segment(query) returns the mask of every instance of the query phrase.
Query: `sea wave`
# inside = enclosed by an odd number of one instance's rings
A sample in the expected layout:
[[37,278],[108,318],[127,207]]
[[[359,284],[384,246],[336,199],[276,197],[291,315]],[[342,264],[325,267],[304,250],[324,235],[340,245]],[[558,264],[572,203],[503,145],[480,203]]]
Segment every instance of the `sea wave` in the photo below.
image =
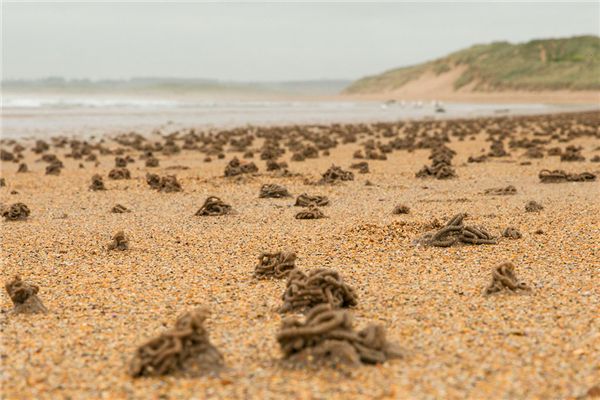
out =
[[58,98],[36,97],[19,97],[13,98],[9,97],[5,97],[2,104],[3,108],[99,108],[122,107],[147,108],[148,107],[168,107],[172,108],[181,106],[180,102],[167,100],[141,99],[118,99],[82,98]]
[[[42,108],[59,109],[86,108],[154,108],[164,109],[187,108],[267,108],[271,109],[282,108],[301,108],[307,106],[307,102],[299,101],[240,100],[198,100],[194,101],[136,98],[122,98],[46,97],[15,97],[5,96],[2,100],[2,109],[38,109]],[[311,107],[326,109],[350,109],[356,107],[356,103],[350,102],[310,102]]]

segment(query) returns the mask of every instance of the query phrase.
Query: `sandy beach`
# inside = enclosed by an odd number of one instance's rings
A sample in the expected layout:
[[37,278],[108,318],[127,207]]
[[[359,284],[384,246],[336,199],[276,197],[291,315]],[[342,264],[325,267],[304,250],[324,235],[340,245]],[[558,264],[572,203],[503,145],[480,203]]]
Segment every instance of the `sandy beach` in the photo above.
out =
[[386,101],[391,99],[403,101],[438,101],[462,103],[483,103],[502,104],[527,103],[572,105],[577,104],[583,105],[596,104],[600,103],[600,91],[570,91],[566,90],[558,91],[493,91],[487,92],[483,91],[453,90],[445,86],[446,82],[440,85],[437,79],[432,79],[425,84],[420,79],[397,90],[392,90],[386,93],[344,95],[343,98],[356,101],[373,101],[377,100]]
[[[98,162],[74,158],[69,141],[38,154],[32,153],[33,141],[20,141],[24,148],[20,162],[2,161],[1,205],[23,202],[32,212],[25,221],[2,221],[2,280],[7,283],[15,274],[40,287],[38,295],[49,311],[45,314],[13,314],[11,299],[4,294],[1,306],[2,353],[1,398],[111,398],[296,398],[301,399],[404,398],[591,398],[600,391],[600,337],[598,273],[600,269],[600,186],[598,182],[541,183],[538,175],[542,169],[599,174],[599,115],[594,113],[494,119],[306,127],[236,130],[221,150],[214,151],[186,129],[170,137],[167,129],[138,143],[176,144],[180,152],[152,151],[161,165],[146,168],[142,151],[104,137],[100,148],[90,141]],[[374,322],[385,327],[387,339],[403,348],[404,356],[381,364],[334,368],[295,368],[284,366],[276,335],[285,316],[279,312],[287,280],[259,280],[252,276],[261,252],[295,251],[297,268],[304,271],[325,267],[337,270],[358,295],[358,305],[349,309],[358,328]],[[199,305],[207,305],[212,313],[207,323],[210,340],[223,355],[225,368],[218,373],[192,378],[170,376],[135,379],[128,375],[128,365],[137,347],[173,325],[178,315]],[[416,245],[415,241],[461,212],[467,213],[466,224],[486,227],[498,244],[442,247]],[[512,261],[517,277],[531,289],[526,293],[481,294],[490,283],[494,266]],[[455,179],[416,178],[415,173],[431,163],[429,143],[434,148],[442,143],[456,152],[451,162]],[[296,220],[295,197],[303,193],[328,196],[330,204],[320,208],[326,219]],[[367,160],[369,172],[337,184],[318,184],[321,174],[334,164],[348,170],[349,166]],[[260,156],[265,134],[287,151],[276,161],[288,163],[288,173],[269,172]],[[148,187],[146,173],[175,174],[183,191],[163,194]],[[194,215],[208,196],[216,195],[232,207],[231,215],[208,217]],[[292,161],[292,141],[305,147],[326,143],[324,136],[338,141],[303,161]],[[226,178],[223,171],[234,156],[257,165],[259,172]],[[258,198],[262,184],[283,184],[294,197],[278,199]],[[108,179],[117,157],[132,156],[127,166],[132,179]],[[468,162],[468,158],[489,154],[492,137],[501,141],[509,155],[488,157],[482,162]],[[109,252],[105,247],[120,229],[129,237],[129,250]],[[48,163],[39,160],[45,154],[55,154],[65,165],[57,176],[44,174]],[[369,140],[388,160],[354,159],[356,150],[367,152]],[[556,146],[563,155],[569,145],[586,160],[569,162],[547,152]],[[93,174],[101,174],[107,190],[93,191],[88,188]],[[514,185],[516,195],[488,195],[485,190]],[[506,227],[514,227],[523,235],[519,240],[501,237]],[[525,212],[525,204],[533,199],[544,207],[540,212]],[[230,140],[253,136],[254,140],[234,149]],[[396,205],[409,206],[409,214],[392,214]],[[4,140],[1,149],[14,153],[15,142]],[[125,206],[131,212],[111,213],[116,203]],[[353,131],[356,142],[342,143]],[[16,172],[23,161],[30,172]],[[541,150],[533,159],[530,148]],[[242,157],[251,150],[253,158]]]

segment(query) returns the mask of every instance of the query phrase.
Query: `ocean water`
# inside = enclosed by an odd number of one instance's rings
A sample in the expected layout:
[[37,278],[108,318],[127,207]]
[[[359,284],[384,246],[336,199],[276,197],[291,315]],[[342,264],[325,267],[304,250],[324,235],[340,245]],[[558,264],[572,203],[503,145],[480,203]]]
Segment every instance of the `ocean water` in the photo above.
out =
[[156,129],[170,132],[180,128],[228,127],[250,125],[371,122],[434,118],[455,118],[485,116],[531,114],[589,109],[591,107],[535,104],[482,104],[415,102],[384,103],[375,101],[277,100],[160,98],[127,96],[55,96],[17,95],[3,94],[2,102],[1,134],[3,138],[30,137],[42,137],[52,135],[85,136],[132,131],[148,133]]

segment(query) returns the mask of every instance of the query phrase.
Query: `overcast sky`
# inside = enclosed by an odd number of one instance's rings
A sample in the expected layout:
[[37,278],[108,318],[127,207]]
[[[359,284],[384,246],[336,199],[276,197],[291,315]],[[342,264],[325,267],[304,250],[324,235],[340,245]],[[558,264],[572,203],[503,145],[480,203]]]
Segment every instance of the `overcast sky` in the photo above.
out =
[[426,61],[473,44],[502,40],[517,42],[538,38],[559,37],[586,34],[600,35],[600,3],[451,3],[401,4],[379,3],[278,4],[268,3],[245,4],[135,3],[124,4],[80,3],[3,3],[2,18],[2,70],[4,79],[56,76],[71,78],[124,78],[144,76],[214,78],[224,80],[303,80],[329,78],[353,79],[392,68]]

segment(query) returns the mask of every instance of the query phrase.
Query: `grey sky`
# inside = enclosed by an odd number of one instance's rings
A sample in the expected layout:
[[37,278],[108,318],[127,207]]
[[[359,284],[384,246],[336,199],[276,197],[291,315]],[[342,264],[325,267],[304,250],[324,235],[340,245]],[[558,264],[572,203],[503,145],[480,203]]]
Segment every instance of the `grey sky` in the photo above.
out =
[[63,3],[59,4],[3,3],[2,18],[2,63],[4,79],[61,76],[71,78],[128,78],[133,76],[196,77],[230,80],[297,80],[331,78],[354,78],[432,59],[473,44],[500,40],[525,41],[534,38],[557,37],[585,34],[600,34],[600,3],[425,3],[374,3],[284,4],[262,3],[249,4],[131,3]]

